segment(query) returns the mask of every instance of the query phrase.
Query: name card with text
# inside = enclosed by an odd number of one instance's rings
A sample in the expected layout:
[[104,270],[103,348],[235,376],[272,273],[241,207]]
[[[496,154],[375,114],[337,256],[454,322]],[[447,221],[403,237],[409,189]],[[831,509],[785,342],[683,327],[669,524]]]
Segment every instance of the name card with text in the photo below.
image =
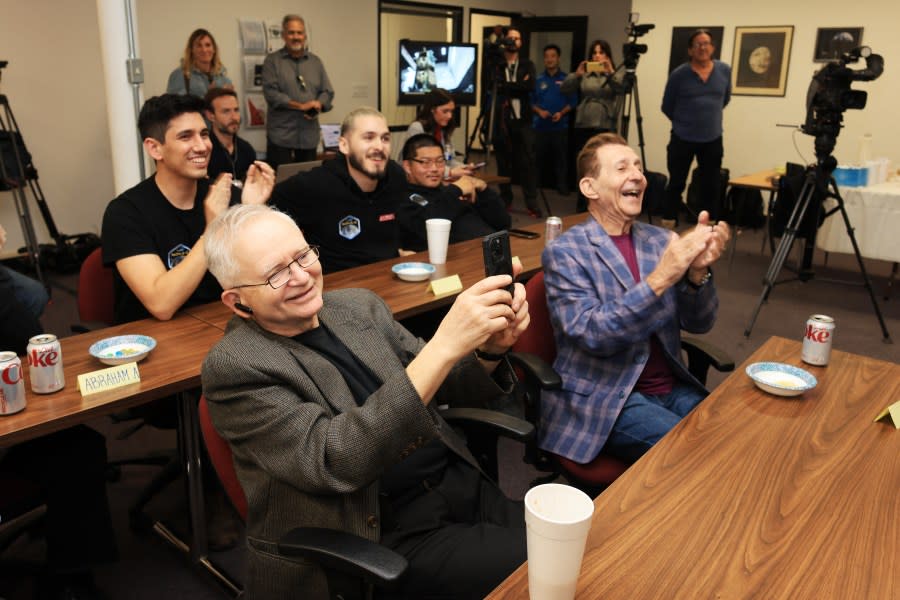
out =
[[140,374],[136,361],[79,375],[77,379],[80,392],[84,396],[100,392],[107,391],[140,382]]

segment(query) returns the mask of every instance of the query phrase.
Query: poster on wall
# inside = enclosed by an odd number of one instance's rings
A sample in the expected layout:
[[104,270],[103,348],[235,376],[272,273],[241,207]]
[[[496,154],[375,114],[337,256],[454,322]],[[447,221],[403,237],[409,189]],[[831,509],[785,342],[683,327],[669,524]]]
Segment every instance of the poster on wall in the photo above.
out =
[[262,22],[254,20],[249,20],[243,19],[239,21],[239,26],[241,45],[241,49],[244,54],[264,54],[266,51],[266,33]]
[[267,108],[265,99],[262,93],[247,93],[245,96],[245,109],[246,117],[244,123],[245,128],[264,128],[266,123],[266,112]]
[[839,59],[843,54],[862,45],[863,27],[839,27],[837,28],[818,28],[814,52],[814,62],[827,62]]
[[785,96],[788,69],[793,31],[793,26],[765,26],[763,27],[736,27],[732,64],[732,91],[733,95]]
[[243,66],[244,88],[245,91],[262,89],[262,69],[265,55],[245,55],[243,58]]
[[[265,27],[267,44],[267,52],[271,53],[281,48],[284,44],[282,38],[282,23],[280,20],[274,21],[270,20],[265,23]],[[307,47],[310,39],[307,36]]]
[[690,27],[673,27],[668,73],[670,73],[681,64],[689,60],[688,49],[688,43],[692,34],[699,29],[703,29],[708,31],[712,40],[714,51],[711,58],[721,61],[720,52],[724,35],[724,26],[707,26],[703,27],[695,26]]

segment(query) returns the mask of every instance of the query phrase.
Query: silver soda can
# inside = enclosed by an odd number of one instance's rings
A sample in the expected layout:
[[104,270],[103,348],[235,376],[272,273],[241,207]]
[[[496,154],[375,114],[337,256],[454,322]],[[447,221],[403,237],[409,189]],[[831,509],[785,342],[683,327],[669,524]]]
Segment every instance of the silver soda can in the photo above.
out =
[[64,373],[61,346],[56,336],[51,334],[42,334],[30,338],[27,350],[31,388],[33,392],[42,394],[56,392],[64,387]]
[[14,351],[2,351],[0,355],[0,416],[14,414],[24,409],[26,405],[25,388],[21,361]]
[[810,316],[807,321],[803,341],[801,359],[805,362],[812,365],[823,366],[827,365],[830,359],[835,327],[835,322],[833,318],[826,315],[817,314]]
[[562,221],[560,217],[551,216],[547,218],[545,226],[545,245],[559,237],[562,232]]

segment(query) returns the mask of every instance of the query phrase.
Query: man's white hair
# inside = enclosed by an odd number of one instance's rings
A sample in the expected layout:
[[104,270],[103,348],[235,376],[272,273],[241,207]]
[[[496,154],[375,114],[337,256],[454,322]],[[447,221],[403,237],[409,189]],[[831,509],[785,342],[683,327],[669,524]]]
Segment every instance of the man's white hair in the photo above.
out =
[[[244,227],[256,220],[270,215],[288,222],[296,227],[294,220],[289,215],[266,205],[251,205],[239,204],[228,209],[213,221],[208,227],[204,235],[204,244],[208,269],[217,280],[223,289],[229,289],[238,284],[237,279],[240,274],[234,251],[236,241]],[[259,240],[259,244],[266,244],[265,240]]]

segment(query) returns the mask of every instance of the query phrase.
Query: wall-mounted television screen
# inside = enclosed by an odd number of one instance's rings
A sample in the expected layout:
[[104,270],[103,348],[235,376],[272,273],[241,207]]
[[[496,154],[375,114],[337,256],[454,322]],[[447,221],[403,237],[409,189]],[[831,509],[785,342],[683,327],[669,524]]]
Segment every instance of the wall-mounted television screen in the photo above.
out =
[[434,88],[442,88],[450,92],[458,105],[475,105],[477,98],[477,79],[476,75],[477,63],[477,45],[466,43],[454,43],[442,41],[423,41],[399,40],[399,88],[398,105],[412,105],[421,104],[423,96]]

